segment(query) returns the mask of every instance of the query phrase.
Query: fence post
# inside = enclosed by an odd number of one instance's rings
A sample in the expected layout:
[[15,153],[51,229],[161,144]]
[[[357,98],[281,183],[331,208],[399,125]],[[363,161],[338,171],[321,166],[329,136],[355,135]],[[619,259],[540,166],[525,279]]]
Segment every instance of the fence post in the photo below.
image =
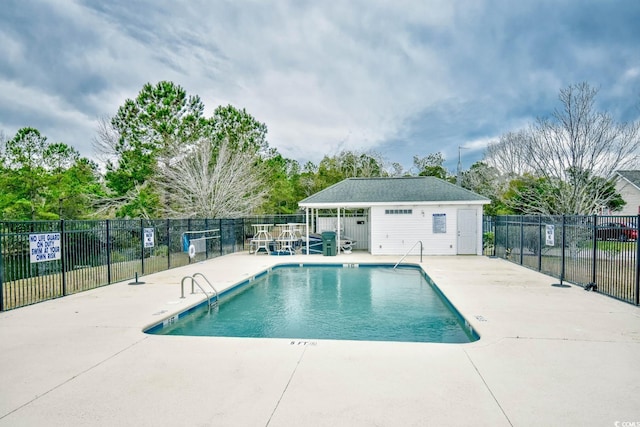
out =
[[597,236],[596,232],[597,228],[597,222],[598,215],[594,213],[593,217],[592,232],[592,247],[593,245],[592,252],[592,278],[591,283],[596,283],[596,276],[597,270],[596,272],[597,256]]
[[140,218],[140,225],[141,251],[141,275],[144,275],[144,219]]
[[67,255],[66,253],[65,234],[65,226],[64,219],[60,219],[60,235],[61,233],[60,242],[61,259],[62,281],[62,295],[65,296],[67,295],[66,271],[66,264],[65,260]]
[[107,255],[107,284],[111,284],[111,250],[110,227],[110,220],[106,220],[106,241],[107,251],[106,249]]
[[[187,221],[187,231],[191,231],[191,218],[188,218]],[[190,237],[191,235],[187,233],[188,239],[189,245],[190,243]],[[188,260],[189,258],[189,264],[191,264],[192,260],[192,259],[189,255]],[[189,246],[188,244],[187,246]]]
[[[209,252],[208,247],[209,249],[210,242],[213,242],[213,239],[210,239],[206,238],[205,241],[205,259],[209,259]],[[205,218],[205,224],[204,226],[205,230],[210,230],[209,225],[209,219],[207,218]],[[205,233],[205,238],[207,234],[211,234],[209,233]]]
[[239,222],[238,219],[233,219],[232,224],[232,230],[233,248],[232,253],[235,253],[239,251],[238,232],[238,226]]
[[497,218],[498,217],[495,216],[491,217],[491,226],[493,234],[494,240],[494,242],[492,252],[492,256],[496,258],[497,252],[496,253],[497,239]]
[[4,223],[0,223],[0,312],[4,311],[4,259],[2,247],[3,245]]
[[539,213],[538,216],[538,261],[537,265],[538,267],[538,271],[542,271],[542,234],[543,236],[542,227],[542,217]]
[[566,218],[565,214],[562,214],[562,223],[561,246],[561,264],[560,281],[561,285],[564,280],[565,276],[565,249],[566,227]]
[[519,220],[520,218],[520,265],[524,264],[523,263],[523,259],[524,241],[523,243],[524,237],[524,216],[520,214]]
[[[242,225],[244,223],[243,219],[242,218],[238,220],[234,220],[234,253],[239,251],[238,250],[238,222]],[[244,249],[244,233],[242,233],[242,248],[242,252]],[[241,228],[242,230],[244,229],[243,225]]]
[[170,227],[170,219],[167,219],[166,222],[167,242],[167,269],[171,269],[171,264],[170,260],[171,256],[170,257],[171,252],[171,248]]
[[245,245],[245,241],[247,240],[246,236],[250,233],[247,231],[247,222],[242,217],[242,248],[243,252],[246,248]]
[[222,227],[222,219],[219,219],[219,224],[220,242],[220,256],[224,255],[223,254],[223,235],[224,235]]
[[634,301],[636,305],[640,305],[640,240],[638,237],[638,233],[640,230],[640,213],[636,218],[636,288],[635,301]]
[[510,216],[505,217],[505,259],[510,260],[510,253],[511,251],[509,247],[509,230]]

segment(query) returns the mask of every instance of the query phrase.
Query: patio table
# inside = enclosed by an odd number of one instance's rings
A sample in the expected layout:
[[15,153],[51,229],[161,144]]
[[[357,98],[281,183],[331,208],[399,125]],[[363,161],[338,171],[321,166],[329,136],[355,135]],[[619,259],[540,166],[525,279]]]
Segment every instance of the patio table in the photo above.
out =
[[263,248],[268,255],[270,252],[269,244],[273,242],[273,238],[268,230],[274,225],[272,224],[251,224],[255,229],[254,237],[251,239],[250,246],[250,253],[257,254]]

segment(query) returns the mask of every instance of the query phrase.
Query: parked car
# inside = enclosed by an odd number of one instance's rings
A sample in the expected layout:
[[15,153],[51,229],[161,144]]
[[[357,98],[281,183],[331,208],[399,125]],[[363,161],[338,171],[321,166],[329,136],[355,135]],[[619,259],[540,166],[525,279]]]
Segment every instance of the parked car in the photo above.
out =
[[626,223],[618,223],[611,222],[598,225],[596,229],[596,238],[599,240],[616,240],[620,241],[637,240],[638,236],[638,232],[636,228]]

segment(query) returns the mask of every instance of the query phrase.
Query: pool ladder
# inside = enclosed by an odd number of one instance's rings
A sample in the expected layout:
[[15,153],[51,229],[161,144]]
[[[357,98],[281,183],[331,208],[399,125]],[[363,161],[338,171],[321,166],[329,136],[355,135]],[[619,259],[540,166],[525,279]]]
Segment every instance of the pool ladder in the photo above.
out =
[[[181,298],[185,298],[184,293],[184,283],[186,279],[191,279],[191,294],[194,294],[194,285],[198,287],[207,297],[207,302],[208,310],[210,311],[212,306],[215,307],[218,303],[218,292],[215,288],[205,276],[201,273],[196,273],[191,276],[184,276],[181,281]],[[211,294],[204,289],[196,279],[196,277],[200,277],[205,280],[213,292]],[[214,296],[215,300],[211,301]]]

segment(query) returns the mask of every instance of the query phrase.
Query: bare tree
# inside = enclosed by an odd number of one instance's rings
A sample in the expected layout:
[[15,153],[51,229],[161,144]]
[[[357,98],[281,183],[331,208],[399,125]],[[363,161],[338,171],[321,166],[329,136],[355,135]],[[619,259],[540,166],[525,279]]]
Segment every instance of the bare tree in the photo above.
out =
[[413,160],[413,167],[416,169],[419,176],[434,176],[441,179],[447,179],[449,173],[444,166],[445,158],[441,152],[435,152],[437,153],[432,153],[424,157],[414,155]]
[[119,154],[117,149],[117,145],[120,138],[120,134],[113,126],[109,117],[105,116],[98,117],[97,134],[92,141],[92,145],[97,160],[106,165],[108,163],[117,161]]
[[533,171],[527,159],[526,154],[529,134],[523,130],[515,132],[509,132],[501,136],[498,141],[489,143],[485,151],[484,157],[484,161],[487,165],[496,169],[502,174],[509,176],[519,176]]
[[392,162],[388,169],[388,172],[387,172],[390,177],[400,177],[409,174],[409,172],[404,170],[404,168],[401,163],[396,162]]
[[326,170],[330,170],[343,178],[364,177],[377,177],[382,176],[386,173],[384,169],[384,159],[382,155],[374,151],[363,151],[355,150],[353,151],[342,151],[338,154],[330,157],[326,155],[320,162],[319,168]]
[[640,122],[630,123],[616,123],[608,113],[595,111],[594,102],[598,91],[585,83],[570,86],[560,91],[561,109],[556,109],[550,119],[540,119],[532,127],[527,156],[534,169],[549,182],[562,183],[554,186],[557,191],[557,206],[562,212],[584,214],[594,213],[600,206],[607,204],[613,195],[610,191],[610,181],[619,169],[637,168],[640,150]]
[[[499,201],[502,194],[507,190],[508,184],[508,180],[505,175],[501,174],[496,167],[488,166],[485,162],[478,161],[471,166],[469,170],[463,172],[461,184],[463,188],[467,189],[484,196],[490,199],[494,202]],[[499,206],[496,206],[496,203],[490,205],[485,207],[485,213],[492,215],[501,214],[498,210]]]
[[[90,196],[89,200],[94,209],[91,216],[98,218],[112,218],[125,206],[138,200],[142,199],[149,194],[149,183],[144,183],[142,184],[137,184],[124,195],[118,196],[113,195],[109,197],[101,196]],[[137,217],[145,219],[152,219],[152,215],[143,203],[138,206]]]
[[364,152],[353,152],[358,158],[357,165],[359,177],[378,177],[383,176],[387,173],[384,169],[385,159],[382,154],[373,150],[371,150]]
[[550,117],[539,119],[525,131],[504,137],[505,153],[494,152],[491,159],[505,159],[501,171],[508,170],[509,157],[518,165],[510,170],[524,176],[519,185],[512,186],[513,199],[524,213],[558,214],[590,214],[596,212],[599,207],[606,206],[617,196],[611,189],[616,170],[637,168],[640,154],[640,122],[618,123],[608,113],[596,111],[594,104],[598,90],[582,83],[560,90],[561,108],[555,110]]
[[265,176],[262,172],[261,163],[256,153],[232,149],[226,140],[216,147],[211,139],[201,139],[194,151],[179,160],[169,168],[162,168],[161,177],[157,184],[174,195],[175,204],[165,207],[168,216],[214,218],[237,217],[250,214],[262,203],[266,195]]

